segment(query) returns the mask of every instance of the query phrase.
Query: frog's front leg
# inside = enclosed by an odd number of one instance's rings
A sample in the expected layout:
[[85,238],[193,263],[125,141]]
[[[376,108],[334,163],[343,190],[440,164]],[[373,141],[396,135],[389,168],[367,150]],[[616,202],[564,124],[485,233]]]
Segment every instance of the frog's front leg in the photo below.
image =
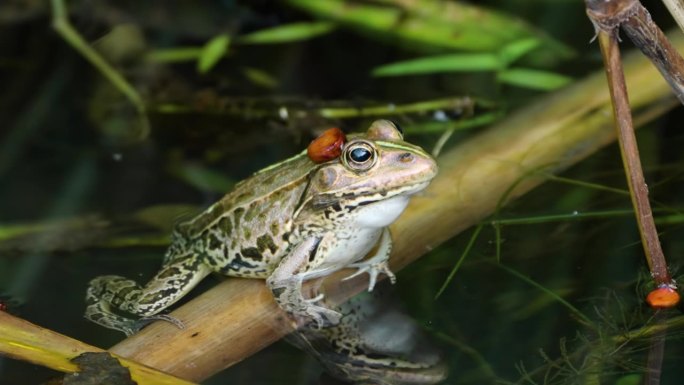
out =
[[388,263],[392,248],[392,240],[388,228],[384,228],[381,238],[379,241],[376,253],[371,257],[360,262],[350,264],[349,267],[357,268],[358,270],[354,273],[344,278],[343,280],[347,280],[367,272],[369,275],[369,281],[368,290],[369,292],[373,290],[377,280],[378,275],[382,273],[387,275],[393,285],[396,281],[396,278],[394,274],[390,269]]
[[143,287],[139,286],[135,281],[118,276],[103,276],[95,278],[90,282],[86,296],[87,307],[85,317],[90,320],[108,328],[119,330],[130,336],[142,326],[139,319],[125,317],[114,312],[112,308],[141,317],[145,320],[163,319],[182,326],[181,322],[169,317],[157,314],[173,304],[191,290],[200,281],[210,273],[209,267],[202,263],[197,255],[188,255],[173,260],[167,264]]
[[320,295],[312,299],[305,299],[302,294],[302,285],[309,261],[313,260],[320,245],[323,237],[309,237],[295,247],[288,255],[283,258],[278,266],[266,281],[269,288],[272,292],[275,300],[281,308],[291,315],[313,319],[319,328],[332,324],[337,324],[342,314],[324,307],[313,304],[319,301],[324,297]]

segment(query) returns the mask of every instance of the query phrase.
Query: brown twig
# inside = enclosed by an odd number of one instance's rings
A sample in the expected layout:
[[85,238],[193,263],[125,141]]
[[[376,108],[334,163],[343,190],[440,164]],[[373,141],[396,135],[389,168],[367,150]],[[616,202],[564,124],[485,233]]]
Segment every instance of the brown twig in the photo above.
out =
[[649,13],[638,0],[587,0],[587,14],[597,30],[617,34],[617,28],[621,27],[627,36],[652,62],[658,69],[682,103],[684,104],[684,60],[670,42],[662,31],[653,21]]
[[647,261],[652,275],[657,285],[662,286],[675,287],[667,268],[667,264],[658,237],[648,196],[648,189],[644,178],[635,135],[633,125],[618,43],[618,26],[638,19],[643,14],[641,5],[636,0],[618,1],[587,0],[587,13],[597,29],[598,40],[604,60],[604,64],[613,106],[613,113],[616,124],[621,153],[626,175]]
[[[642,240],[644,249],[651,273],[658,287],[647,295],[647,301],[653,308],[672,307],[678,303],[679,295],[676,291],[676,285],[669,275],[664,255],[662,251],[648,198],[648,191],[640,161],[622,66],[618,41],[618,27],[622,26],[629,37],[656,66],[680,100],[684,103],[684,89],[682,82],[681,69],[684,69],[684,62],[650,18],[649,14],[637,0],[618,0],[612,1],[586,0],[588,15],[596,28],[609,86],[622,158]],[[644,380],[645,385],[660,385],[666,330],[662,330],[651,338],[648,357],[647,370]],[[663,323],[663,315],[661,310],[656,310],[655,323]]]

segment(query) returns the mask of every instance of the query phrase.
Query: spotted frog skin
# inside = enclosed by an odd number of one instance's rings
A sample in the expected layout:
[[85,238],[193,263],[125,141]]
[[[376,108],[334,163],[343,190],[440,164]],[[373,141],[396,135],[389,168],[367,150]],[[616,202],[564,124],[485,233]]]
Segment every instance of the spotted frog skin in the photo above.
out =
[[[158,314],[181,298],[212,271],[229,276],[265,279],[278,305],[291,316],[308,321],[313,320],[319,327],[338,324],[341,314],[316,303],[323,297],[305,298],[301,289],[304,281],[325,276],[343,268],[351,267],[359,269],[353,276],[366,272],[370,275],[369,291],[373,289],[377,276],[382,273],[394,281],[394,276],[387,265],[392,243],[387,227],[399,216],[408,203],[410,196],[424,189],[437,173],[435,160],[419,147],[405,142],[401,131],[391,121],[381,120],[373,123],[365,134],[350,135],[338,158],[319,164],[314,163],[303,153],[267,168],[236,185],[235,189],[192,220],[178,225],[172,236],[172,243],[167,251],[160,271],[144,286],[120,276],[101,276],[91,280],[86,297],[86,318],[103,326],[132,334],[138,329],[140,318],[156,318]],[[123,317],[120,312],[131,313],[135,318]],[[378,251],[364,259],[373,249]]]

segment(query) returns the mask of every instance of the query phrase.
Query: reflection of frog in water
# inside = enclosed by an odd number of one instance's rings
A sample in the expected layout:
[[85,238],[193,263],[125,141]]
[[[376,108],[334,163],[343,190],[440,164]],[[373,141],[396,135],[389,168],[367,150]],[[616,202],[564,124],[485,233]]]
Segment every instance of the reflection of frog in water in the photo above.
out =
[[421,385],[435,384],[447,378],[447,369],[438,350],[430,344],[429,340],[412,318],[400,311],[397,304],[376,291],[372,293],[362,293],[335,309],[342,314],[339,324],[320,329],[310,324],[287,336],[288,341],[315,356],[321,363],[329,374],[340,380],[363,384],[400,385],[408,384]]

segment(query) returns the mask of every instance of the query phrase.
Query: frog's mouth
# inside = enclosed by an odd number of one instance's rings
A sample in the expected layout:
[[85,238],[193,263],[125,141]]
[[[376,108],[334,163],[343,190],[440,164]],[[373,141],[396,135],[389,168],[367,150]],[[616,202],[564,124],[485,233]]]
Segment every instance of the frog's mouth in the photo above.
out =
[[378,203],[400,197],[406,197],[406,199],[411,196],[422,191],[431,183],[427,181],[404,186],[400,188],[390,190],[382,192],[369,192],[356,194],[349,200],[356,201],[355,206],[363,206]]
[[341,193],[331,193],[318,195],[310,201],[314,209],[322,209],[336,205],[340,206],[340,202],[347,202],[346,206],[358,207],[370,205],[401,196],[409,197],[425,189],[430,184],[430,180],[407,185],[393,189],[378,192],[376,191],[357,192]]
[[407,188],[405,191],[401,191],[397,194],[395,195],[413,195],[425,189],[430,184],[431,180],[427,180],[429,181],[420,182],[412,185],[407,186]]

